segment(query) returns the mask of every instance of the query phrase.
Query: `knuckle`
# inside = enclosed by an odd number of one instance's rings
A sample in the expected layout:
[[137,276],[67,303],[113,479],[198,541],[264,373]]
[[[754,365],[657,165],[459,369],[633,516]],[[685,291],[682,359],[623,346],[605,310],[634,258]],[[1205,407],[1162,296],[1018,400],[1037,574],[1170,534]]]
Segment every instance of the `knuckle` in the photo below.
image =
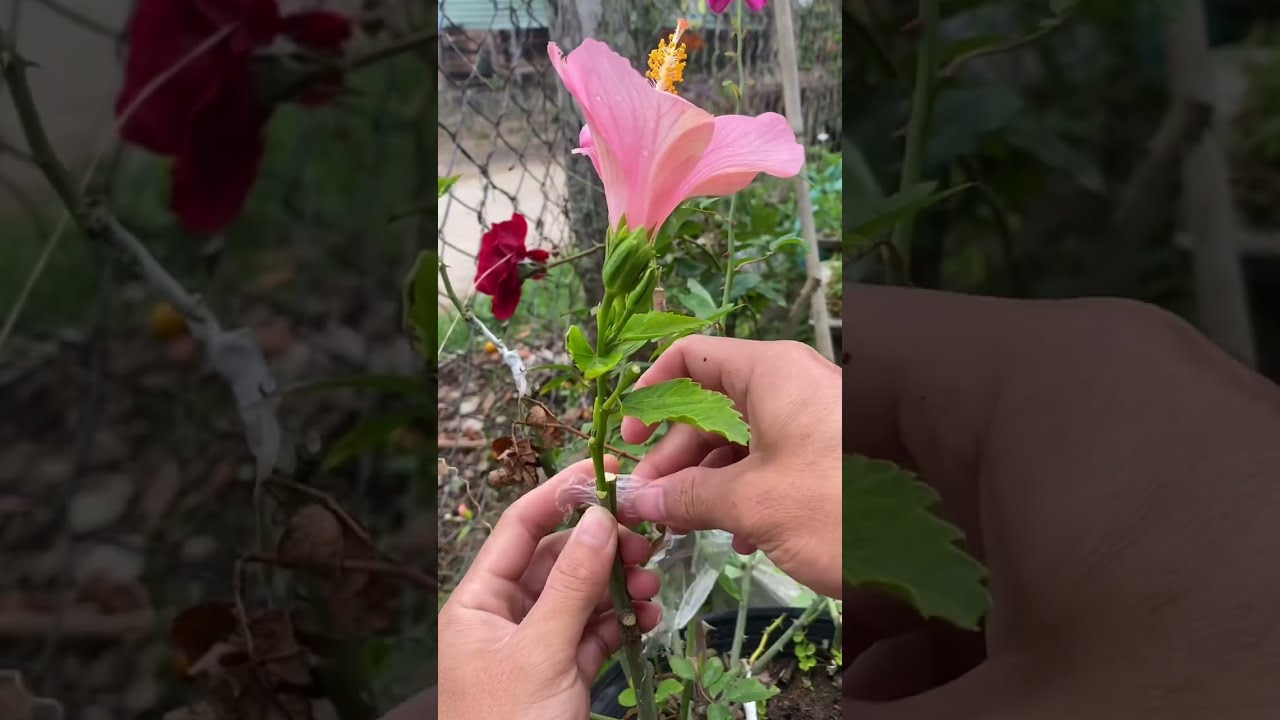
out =
[[595,574],[590,564],[583,558],[571,553],[565,553],[560,556],[555,565],[555,570],[559,585],[562,589],[572,592],[585,592],[592,588]]

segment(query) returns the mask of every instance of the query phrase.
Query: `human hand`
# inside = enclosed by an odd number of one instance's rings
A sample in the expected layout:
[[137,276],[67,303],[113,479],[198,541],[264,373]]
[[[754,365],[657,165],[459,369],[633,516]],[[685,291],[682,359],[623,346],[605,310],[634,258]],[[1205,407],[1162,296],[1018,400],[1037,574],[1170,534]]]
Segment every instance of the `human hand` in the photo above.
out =
[[[658,579],[654,572],[637,567],[647,561],[651,550],[645,538],[619,525],[606,509],[591,506],[574,529],[547,535],[564,520],[555,500],[556,490],[572,476],[592,473],[591,460],[576,463],[514,502],[503,514],[468,571],[439,614],[439,716],[445,720],[508,720],[512,718],[588,718],[590,689],[604,662],[621,647],[620,627],[607,588],[618,544],[627,575],[627,585],[642,632],[655,628],[659,620],[659,606],[647,601],[658,592]],[[617,472],[617,460],[606,455],[606,470]]]
[[[734,533],[734,548],[744,555],[760,548],[782,571],[821,594],[840,595],[841,499],[841,370],[807,346],[796,342],[767,342],[692,335],[673,344],[635,384],[639,388],[684,376],[730,397],[751,428],[750,450],[688,425],[674,425],[639,462],[632,475],[654,481],[622,501],[623,521],[633,518],[668,524],[682,531],[720,529]],[[644,443],[655,431],[634,418],[623,419],[622,436],[629,443]]]
[[1264,718],[1280,709],[1280,629],[1275,610],[1280,593],[1280,563],[1275,562],[1280,513],[1280,390],[1235,362],[1180,319],[1149,306],[1116,300],[1008,301],[912,290],[846,285],[844,291],[844,444],[848,450],[909,465],[940,493],[942,514],[967,533],[967,550],[986,562],[994,604],[982,635],[924,621],[895,600],[861,589],[844,591],[845,713],[870,720],[1017,719]]

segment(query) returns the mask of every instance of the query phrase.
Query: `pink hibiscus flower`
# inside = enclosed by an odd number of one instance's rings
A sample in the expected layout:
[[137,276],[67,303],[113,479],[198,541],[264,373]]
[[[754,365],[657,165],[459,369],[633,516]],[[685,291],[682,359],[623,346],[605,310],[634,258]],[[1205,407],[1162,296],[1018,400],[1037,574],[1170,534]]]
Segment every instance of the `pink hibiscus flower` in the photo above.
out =
[[[708,0],[708,4],[711,10],[715,13],[720,14],[724,13],[733,0]],[[766,0],[741,0],[752,10],[757,12],[762,11],[766,4]]]
[[756,117],[736,115],[714,116],[674,93],[674,84],[682,79],[684,47],[678,44],[680,32],[688,25],[682,21],[669,46],[664,42],[650,62],[652,83],[604,43],[589,38],[566,57],[554,42],[547,46],[553,66],[586,118],[575,153],[588,155],[604,186],[611,224],[616,226],[624,216],[629,227],[644,227],[654,233],[684,199],[702,196],[725,196],[743,189],[761,172],[782,178],[794,176],[804,164],[804,151],[783,116],[769,112]]

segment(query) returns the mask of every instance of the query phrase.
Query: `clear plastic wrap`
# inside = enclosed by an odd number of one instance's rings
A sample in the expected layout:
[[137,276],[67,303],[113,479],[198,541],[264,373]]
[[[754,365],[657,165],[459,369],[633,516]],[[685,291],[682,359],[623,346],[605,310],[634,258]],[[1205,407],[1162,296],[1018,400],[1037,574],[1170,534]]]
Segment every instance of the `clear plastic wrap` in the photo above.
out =
[[[591,505],[603,505],[603,500],[598,491],[594,475],[576,474],[567,479],[556,491],[556,504],[566,520],[570,517],[574,510],[580,507]],[[626,506],[630,496],[650,481],[623,474],[605,473],[606,481],[615,485],[615,492],[619,506]]]
[[[732,546],[733,534],[724,531],[712,530],[679,535],[669,533],[652,557],[648,567],[657,571],[662,579],[660,593],[652,600],[662,607],[662,621],[646,638],[646,651],[653,654],[672,647],[672,632],[685,627],[701,609],[715,588],[719,577],[736,553]],[[765,557],[758,556],[752,567],[752,589],[748,605],[787,605],[807,604],[812,593],[783,573]],[[579,474],[569,478],[556,492],[556,504],[567,520],[578,507],[603,504],[593,475]],[[606,473],[606,481],[613,483],[619,507],[626,507],[632,495],[652,481],[633,476]]]

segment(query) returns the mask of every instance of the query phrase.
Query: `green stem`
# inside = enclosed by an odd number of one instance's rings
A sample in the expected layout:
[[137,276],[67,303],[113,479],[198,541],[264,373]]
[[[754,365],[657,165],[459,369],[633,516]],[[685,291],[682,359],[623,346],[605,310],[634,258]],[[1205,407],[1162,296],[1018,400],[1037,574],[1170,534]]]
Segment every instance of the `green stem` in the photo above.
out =
[[28,62],[18,54],[11,38],[6,35],[0,35],[4,79],[7,84],[33,159],[78,225],[84,230],[88,231],[89,219],[81,197],[66,167],[62,164],[54,150],[43,125],[25,71]]
[[819,596],[768,649],[754,661],[751,670],[753,676],[757,675],[764,670],[770,661],[784,648],[797,631],[808,626],[826,606],[826,598]]
[[[938,28],[940,20],[939,0],[920,0],[921,35],[918,43],[915,84],[913,91],[911,115],[908,122],[905,153],[901,175],[899,190],[904,193],[919,183],[922,175],[929,123],[932,111],[934,90],[937,79],[938,49]],[[914,215],[907,215],[895,225],[890,243],[904,264],[901,270],[903,282],[910,279],[910,252],[915,220]]]
[[[728,217],[728,229],[727,252],[722,300],[722,306],[730,305],[735,267],[734,253],[736,249],[735,216],[737,193],[730,197]],[[735,57],[738,73],[738,86],[735,95],[735,114],[741,114],[745,95],[745,64],[742,56],[744,45],[744,13],[743,8],[744,2],[735,3],[736,18],[735,22],[736,38],[736,48]],[[724,322],[725,336],[732,336],[732,322],[727,317]]]
[[741,596],[736,619],[735,630],[730,653],[730,667],[736,666],[740,658],[745,631],[755,556],[754,553],[745,559],[740,588]]
[[[636,695],[638,720],[657,720],[657,710],[652,666],[643,657],[637,616],[627,591],[620,547],[615,557],[610,582],[610,594],[619,620],[623,643],[623,666]],[[596,395],[594,403],[590,450],[595,472],[597,492],[601,494],[602,504],[616,516],[617,512],[616,484],[608,482],[605,477],[604,462],[605,445],[612,413],[605,408],[606,398],[610,396],[604,376],[596,379]]]
[[[696,685],[695,680],[691,679],[684,680],[679,712],[677,720],[690,720],[691,716]],[[697,653],[697,644],[694,639],[694,634],[698,629],[696,624],[702,619],[696,615],[686,625],[685,636],[687,640],[684,647],[683,655],[687,658],[693,659]],[[678,645],[680,641],[678,632],[675,632],[675,641]]]

